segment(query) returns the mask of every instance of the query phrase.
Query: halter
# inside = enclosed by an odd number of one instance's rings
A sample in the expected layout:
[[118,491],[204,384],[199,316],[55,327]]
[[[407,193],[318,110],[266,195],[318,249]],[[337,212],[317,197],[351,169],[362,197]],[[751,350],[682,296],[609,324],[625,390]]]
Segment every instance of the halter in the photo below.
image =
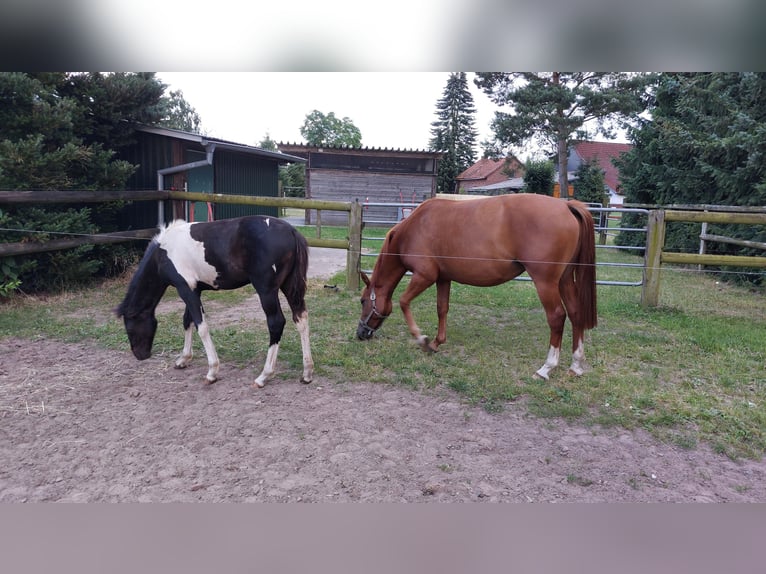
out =
[[371,288],[370,296],[370,300],[372,303],[372,308],[369,314],[364,319],[360,319],[359,323],[359,327],[365,329],[364,334],[365,338],[369,338],[375,333],[377,329],[373,328],[368,325],[369,320],[374,316],[382,320],[388,317],[390,315],[385,315],[379,312],[376,307],[376,296],[373,288]]

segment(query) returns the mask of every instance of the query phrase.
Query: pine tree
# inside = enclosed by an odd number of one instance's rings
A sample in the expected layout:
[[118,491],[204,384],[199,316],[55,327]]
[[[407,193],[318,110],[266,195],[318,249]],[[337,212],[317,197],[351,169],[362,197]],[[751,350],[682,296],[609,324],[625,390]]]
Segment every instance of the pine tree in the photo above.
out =
[[475,147],[477,135],[474,118],[476,111],[472,95],[469,91],[465,72],[450,73],[442,98],[437,101],[436,112],[437,120],[432,122],[430,148],[445,153],[439,163],[437,179],[437,187],[441,192],[456,193],[456,179],[459,174],[473,164],[476,159]]
[[[116,151],[132,142],[136,123],[156,124],[160,122],[167,107],[163,94],[165,87],[152,73],[86,74],[51,73],[0,73],[0,190],[100,190],[123,189],[135,166],[116,158]],[[0,277],[0,286],[20,280],[22,289],[31,291],[44,290],[84,281],[96,273],[118,272],[132,261],[131,247],[123,245],[83,246],[73,249],[4,259]],[[115,231],[114,215],[120,205],[116,203],[87,206],[56,205],[36,206],[4,206],[0,212],[0,227],[35,231],[26,235],[16,231],[0,232],[0,242],[45,241],[50,237],[41,232],[76,234]]]
[[[661,75],[655,91],[651,117],[630,133],[634,148],[615,163],[619,168],[626,202],[655,205],[682,204],[712,204],[736,206],[757,206],[766,204],[766,171],[763,160],[766,151],[766,74],[746,72],[717,73],[667,73]],[[694,251],[699,247],[699,224],[675,224],[667,228],[666,243],[671,250]],[[762,242],[766,239],[766,230],[761,226],[725,225],[717,224],[708,227],[710,233]],[[716,243],[717,253],[725,254],[763,255],[763,251]],[[616,238],[617,245],[641,245],[642,239],[637,234],[621,233]],[[643,226],[644,222],[635,214],[623,214],[623,227]]]
[[557,156],[560,189],[564,198],[567,194],[567,163],[569,147],[572,141],[583,136],[582,131],[586,124],[595,122],[597,132],[609,137],[613,135],[614,121],[622,117],[636,117],[645,107],[645,87],[651,76],[622,73],[577,72],[573,73],[554,72],[550,73],[478,73],[475,82],[497,105],[511,107],[511,112],[497,112],[492,126],[496,139],[503,146],[519,144],[536,137]]

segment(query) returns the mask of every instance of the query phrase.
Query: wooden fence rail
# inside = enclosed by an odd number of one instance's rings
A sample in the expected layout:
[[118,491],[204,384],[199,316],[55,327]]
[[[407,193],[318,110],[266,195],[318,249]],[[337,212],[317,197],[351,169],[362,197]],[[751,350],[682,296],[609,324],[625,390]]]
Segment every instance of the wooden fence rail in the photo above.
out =
[[[88,203],[122,201],[157,201],[160,206],[167,200],[197,201],[248,205],[348,212],[348,240],[337,240],[307,237],[309,246],[347,249],[347,287],[352,290],[358,290],[362,234],[362,205],[358,202],[321,201],[296,198],[261,197],[155,190],[141,190],[135,191],[119,190],[110,191],[0,191],[0,204],[63,203]],[[707,206],[690,206],[689,209],[652,209],[649,213],[644,264],[644,274],[641,300],[643,305],[654,306],[658,305],[661,265],[665,263],[738,266],[766,268],[766,257],[758,257],[665,252],[666,222],[677,221],[766,225],[766,209]],[[0,257],[69,248],[88,243],[95,244],[120,242],[152,237],[157,229],[143,229],[70,238],[55,239],[44,243],[26,242],[0,244]],[[158,219],[162,220],[163,209],[159,207]]]
[[766,268],[766,257],[749,256],[720,255],[697,253],[681,253],[664,251],[667,222],[697,222],[766,225],[766,215],[760,207],[753,210],[736,212],[728,211],[665,210],[661,209],[650,211],[647,229],[647,246],[645,252],[644,277],[641,301],[644,306],[658,306],[661,264],[665,263],[699,265],[734,266],[760,268]]
[[[274,207],[280,207],[349,212],[349,229],[348,240],[324,239],[317,237],[307,237],[308,244],[313,247],[347,249],[347,287],[358,291],[361,247],[362,207],[358,202],[323,201],[294,198],[262,197],[155,190],[81,191],[47,191],[0,191],[0,204],[101,203],[119,201],[144,201],[157,200],[161,205],[167,200],[178,200]],[[113,243],[150,238],[158,232],[153,228],[67,238],[41,242],[0,243],[0,257],[50,251],[75,247],[80,245]],[[160,222],[163,211],[161,207],[158,211]]]

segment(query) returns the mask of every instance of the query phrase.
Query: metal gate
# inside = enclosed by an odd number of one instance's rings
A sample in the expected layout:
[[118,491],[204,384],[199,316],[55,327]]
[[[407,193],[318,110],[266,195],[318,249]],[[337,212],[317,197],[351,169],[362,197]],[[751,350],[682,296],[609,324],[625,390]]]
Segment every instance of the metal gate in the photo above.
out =
[[[621,213],[639,213],[648,215],[649,210],[636,208],[603,207],[599,204],[588,204],[595,221],[596,245],[597,249],[611,249],[629,251],[641,251],[645,250],[646,241],[641,242],[642,246],[619,246],[609,243],[610,238],[621,232],[646,234],[647,226],[634,228],[617,226],[611,226],[610,221],[621,220]],[[406,217],[420,203],[376,203],[364,202],[362,214],[363,229],[368,226],[381,227],[391,227]],[[362,269],[365,273],[371,274],[375,258],[379,255],[379,249],[361,253]],[[634,281],[597,280],[597,284],[603,285],[640,287],[644,284],[642,272],[640,280]],[[643,269],[645,265],[643,261],[635,263],[597,262],[595,267],[617,267]],[[365,235],[363,231],[362,241],[382,243],[384,238]],[[526,281],[532,281],[525,273],[513,280]],[[372,262],[365,267],[364,261]]]

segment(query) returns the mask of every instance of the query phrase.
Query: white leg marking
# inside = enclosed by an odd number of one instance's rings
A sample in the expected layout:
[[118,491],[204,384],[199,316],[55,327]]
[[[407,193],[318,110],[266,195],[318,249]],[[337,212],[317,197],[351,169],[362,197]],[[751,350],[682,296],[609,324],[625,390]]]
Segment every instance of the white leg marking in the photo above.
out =
[[184,332],[184,345],[181,353],[175,362],[175,368],[182,369],[189,365],[193,355],[192,346],[193,330],[194,326],[192,322]]
[[262,372],[255,381],[255,384],[259,387],[263,387],[266,381],[274,374],[279,347],[278,343],[270,346],[268,350],[265,364]]
[[578,340],[578,345],[573,354],[573,358],[572,363],[569,370],[573,375],[579,376],[583,374],[585,367],[585,362],[584,347],[582,339]]
[[311,352],[310,344],[309,329],[308,312],[304,312],[299,319],[296,324],[297,329],[300,335],[303,357],[303,375],[300,382],[306,383],[310,383],[313,379],[314,364]]
[[270,225],[270,218],[266,218],[265,221],[265,222],[268,228]]
[[203,320],[198,329],[198,333],[201,339],[207,355],[209,368],[208,372],[206,376],[206,380],[211,383],[216,381],[219,368],[219,360],[211,337],[209,332],[209,328],[203,316]]
[[549,379],[549,374],[551,370],[557,367],[559,363],[560,349],[555,347],[551,346],[548,353],[545,363],[535,374],[541,378],[547,380]]

